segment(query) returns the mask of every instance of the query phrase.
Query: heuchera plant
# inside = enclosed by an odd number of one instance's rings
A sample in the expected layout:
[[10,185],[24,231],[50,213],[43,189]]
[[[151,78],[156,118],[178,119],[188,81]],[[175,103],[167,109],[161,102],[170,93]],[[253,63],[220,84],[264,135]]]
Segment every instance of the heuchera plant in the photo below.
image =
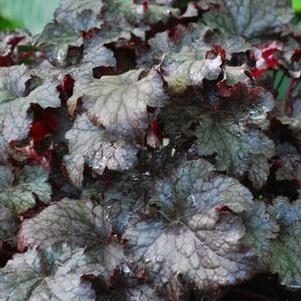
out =
[[[301,61],[301,26],[293,22],[289,0],[205,0],[184,5],[183,1],[163,0],[63,0],[53,19],[38,36],[32,37],[23,31],[1,33],[0,82],[0,301],[39,300],[64,301],[121,300],[128,301],[213,300],[223,293],[225,288],[241,283],[260,273],[277,275],[280,283],[290,289],[301,288],[301,95],[300,91]],[[285,77],[289,82],[284,98],[278,95],[278,87]]]

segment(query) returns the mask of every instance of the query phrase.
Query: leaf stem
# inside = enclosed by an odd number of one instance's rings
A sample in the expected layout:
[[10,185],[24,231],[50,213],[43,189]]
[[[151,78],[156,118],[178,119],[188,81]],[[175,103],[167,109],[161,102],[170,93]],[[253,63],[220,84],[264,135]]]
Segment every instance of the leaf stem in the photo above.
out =
[[278,91],[281,85],[282,84],[285,77],[285,73],[283,72],[280,78],[276,87],[274,88]]
[[298,80],[294,78],[292,78],[288,88],[286,92],[285,98],[284,101],[284,109],[285,113],[287,116],[291,116],[292,112],[292,103],[293,97],[292,95],[294,91],[298,84]]

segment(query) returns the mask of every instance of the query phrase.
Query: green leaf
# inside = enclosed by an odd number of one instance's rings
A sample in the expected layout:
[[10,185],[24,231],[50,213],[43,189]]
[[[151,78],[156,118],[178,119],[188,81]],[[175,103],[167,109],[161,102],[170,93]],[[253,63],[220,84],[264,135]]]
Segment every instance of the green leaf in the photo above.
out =
[[4,240],[10,243],[15,243],[16,239],[17,227],[16,221],[9,209],[5,207],[1,202],[0,205],[0,241]]
[[36,203],[36,197],[42,202],[46,204],[50,202],[51,188],[48,182],[48,173],[43,167],[39,166],[30,166],[26,165],[21,171],[17,172],[13,185],[6,185],[0,189],[0,201],[15,214],[20,214],[30,208],[34,207]]
[[256,201],[253,210],[243,213],[243,220],[247,230],[247,233],[242,242],[246,245],[251,248],[256,255],[259,263],[259,267],[262,271],[266,271],[269,267],[272,255],[271,252],[272,244],[272,240],[278,237],[279,227],[274,219],[268,214],[267,209],[265,203],[260,201]]
[[253,0],[215,0],[205,2],[212,2],[218,4],[215,8],[210,9],[209,12],[204,14],[204,21],[210,26],[222,31],[229,36],[237,35],[238,36],[242,36],[249,39],[268,34],[278,30],[290,21],[293,15],[290,3],[290,0],[275,0],[271,6],[269,1]]
[[278,273],[282,285],[285,285],[290,288],[301,288],[301,262],[300,258],[301,240],[301,199],[295,201],[291,203],[286,197],[278,197],[273,201],[273,205],[267,208],[269,213],[279,226],[280,230],[277,239],[273,240],[271,252],[272,256],[270,265],[270,271],[273,273]]
[[9,260],[5,267],[0,270],[0,299],[8,301],[26,301],[30,300],[49,301],[95,301],[95,293],[88,282],[81,280],[82,275],[85,274],[86,267],[89,262],[88,258],[83,253],[84,249],[79,249],[71,250],[68,246],[64,245],[59,247],[51,247],[44,251],[37,249],[29,249],[25,254],[15,254],[13,259]]
[[20,27],[24,27],[31,31],[32,34],[36,34],[42,30],[45,24],[51,20],[54,11],[59,4],[61,0],[53,0],[49,1],[39,0],[0,0],[0,14]]
[[244,214],[244,222],[247,230],[247,234],[243,241],[257,255],[259,262],[259,270],[272,273],[278,274],[281,284],[293,289],[301,287],[301,262],[300,257],[301,239],[300,241],[301,233],[301,199],[292,202],[285,197],[280,196],[273,200],[272,205],[267,205],[263,202],[256,202],[253,210]]

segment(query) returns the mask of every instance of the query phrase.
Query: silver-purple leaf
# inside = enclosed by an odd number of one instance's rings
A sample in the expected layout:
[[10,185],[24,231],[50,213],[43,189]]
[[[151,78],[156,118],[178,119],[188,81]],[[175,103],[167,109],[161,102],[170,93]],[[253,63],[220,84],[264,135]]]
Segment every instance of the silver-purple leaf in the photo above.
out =
[[[157,285],[161,287],[167,284],[169,280],[175,276],[181,275],[204,292],[208,292],[224,286],[236,283],[251,276],[253,272],[251,253],[243,249],[240,240],[245,236],[245,230],[240,218],[232,213],[219,214],[220,208],[226,207],[238,213],[244,210],[249,210],[252,206],[252,194],[236,180],[223,176],[219,176],[205,171],[208,164],[202,160],[185,163],[169,175],[155,184],[155,190],[150,205],[150,212],[154,213],[154,217],[145,219],[137,217],[129,224],[123,237],[127,241],[135,260],[142,261],[150,271],[152,279]],[[205,170],[202,174],[201,170]]]
[[64,157],[65,162],[70,179],[77,187],[81,187],[83,179],[83,175],[84,165],[86,164],[92,168],[92,170],[101,175],[107,167],[107,169],[121,171],[126,170],[133,166],[133,165],[136,160],[137,147],[133,144],[120,139],[109,138],[109,136],[104,129],[96,126],[83,114],[77,118],[73,126],[73,128],[66,133],[66,139],[68,140],[69,150],[69,154]]

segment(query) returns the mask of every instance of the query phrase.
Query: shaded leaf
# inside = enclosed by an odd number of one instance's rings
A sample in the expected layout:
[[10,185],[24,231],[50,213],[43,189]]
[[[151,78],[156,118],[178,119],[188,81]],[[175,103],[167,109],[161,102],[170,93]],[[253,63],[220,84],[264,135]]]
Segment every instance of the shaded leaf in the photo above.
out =
[[108,188],[103,192],[102,203],[106,207],[107,216],[111,223],[114,227],[114,232],[117,232],[118,234],[122,234],[128,224],[130,219],[136,213],[134,212],[143,211],[147,203],[148,191],[154,187],[149,173],[142,175],[138,173],[131,173],[122,177],[121,180],[116,183]]
[[272,7],[269,2],[257,0],[215,0],[209,2],[218,4],[217,8],[212,8],[209,12],[204,15],[205,22],[210,26],[212,26],[221,30],[226,34],[230,36],[236,35],[248,38],[252,38],[270,33],[274,30],[278,30],[284,25],[288,23],[292,17],[292,11],[290,1],[286,0],[275,0]]
[[9,209],[7,209],[1,202],[0,204],[0,240],[4,240],[9,242],[10,243],[14,243],[15,241],[16,234],[17,230],[17,226],[16,222]]
[[301,285],[301,273],[300,250],[301,246],[300,235],[300,224],[301,200],[297,200],[292,203],[287,199],[283,197],[278,197],[273,202],[273,206],[268,207],[268,212],[277,223],[280,229],[277,240],[273,240],[271,252],[271,262],[270,271],[273,273],[278,273],[281,283],[291,288],[299,288]]
[[167,299],[163,298],[162,298],[157,295],[154,289],[150,287],[147,285],[141,285],[134,288],[129,289],[126,294],[127,298],[126,300],[131,301],[137,301],[135,300],[144,301],[150,301],[148,300],[157,301],[163,301]]
[[276,171],[276,176],[277,180],[288,180],[301,179],[301,156],[300,154],[295,147],[287,143],[283,143],[285,144],[279,144],[276,148],[277,154],[280,158],[281,160],[281,164],[280,168]]
[[37,197],[42,203],[49,203],[51,194],[51,188],[47,181],[48,181],[48,173],[43,167],[39,166],[30,166],[26,165],[23,169],[16,174],[14,182],[12,185],[6,185],[0,189],[0,201],[15,214],[20,214],[30,208],[35,207]]
[[301,148],[301,118],[300,120],[301,113],[299,117],[299,115],[295,117],[283,117],[279,118],[280,122],[284,125],[286,125],[291,129],[292,133],[298,144],[299,148]]
[[245,225],[247,232],[246,236],[243,239],[243,243],[252,249],[252,250],[256,255],[258,259],[259,264],[262,271],[266,271],[268,269],[271,259],[272,253],[271,255],[272,240],[278,237],[279,228],[275,220],[268,214],[266,206],[264,202],[257,201],[252,211],[246,212],[243,215],[243,221]]

